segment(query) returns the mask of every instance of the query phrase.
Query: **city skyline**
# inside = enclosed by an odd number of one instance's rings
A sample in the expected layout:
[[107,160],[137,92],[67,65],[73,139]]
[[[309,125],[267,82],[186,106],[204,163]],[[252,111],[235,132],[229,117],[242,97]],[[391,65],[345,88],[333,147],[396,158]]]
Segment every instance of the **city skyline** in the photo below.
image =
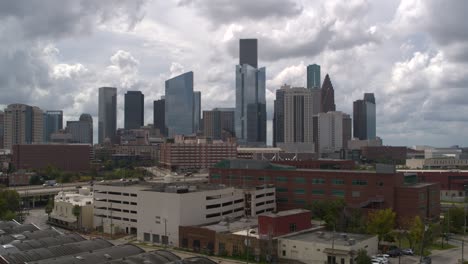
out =
[[[337,110],[352,114],[352,102],[361,98],[364,92],[374,93],[379,100],[377,111],[377,135],[383,138],[384,144],[409,145],[425,144],[438,146],[465,145],[463,136],[468,130],[467,121],[463,114],[468,109],[465,102],[467,82],[466,51],[467,39],[461,17],[467,9],[466,2],[454,1],[442,7],[448,12],[438,12],[441,3],[430,1],[419,2],[405,1],[357,1],[352,4],[286,1],[263,8],[251,8],[242,1],[225,6],[194,1],[184,1],[177,3],[121,3],[111,7],[101,4],[92,7],[84,4],[77,9],[64,5],[63,11],[35,4],[30,8],[14,8],[18,3],[2,8],[11,20],[5,20],[6,16],[0,15],[5,26],[1,31],[5,37],[15,30],[23,34],[4,42],[0,48],[0,85],[2,92],[0,103],[2,110],[9,104],[20,103],[37,106],[43,109],[60,109],[64,111],[64,122],[77,119],[81,113],[89,113],[97,121],[97,87],[110,86],[118,88],[118,115],[117,127],[123,127],[123,94],[129,90],[141,90],[145,95],[145,124],[152,123],[152,102],[164,94],[164,81],[182,72],[191,70],[195,72],[194,89],[202,92],[202,111],[218,107],[234,107],[235,90],[233,69],[238,62],[237,47],[239,38],[258,38],[259,65],[266,67],[266,101],[268,117],[268,141],[271,145],[271,122],[275,90],[285,83],[306,88],[306,66],[315,63],[322,66],[322,76],[329,73],[333,83]],[[39,30],[49,21],[32,14],[30,10],[38,10],[50,19],[59,18],[65,20],[47,31]],[[165,10],[166,16],[158,16],[150,10]],[[176,22],[168,19],[182,13],[184,18]],[[191,21],[197,21],[199,26],[195,30]],[[21,17],[30,17],[29,21],[22,21]],[[104,39],[113,41],[110,47]],[[97,136],[97,125],[95,121],[94,131]],[[63,12],[72,14],[63,17]]]

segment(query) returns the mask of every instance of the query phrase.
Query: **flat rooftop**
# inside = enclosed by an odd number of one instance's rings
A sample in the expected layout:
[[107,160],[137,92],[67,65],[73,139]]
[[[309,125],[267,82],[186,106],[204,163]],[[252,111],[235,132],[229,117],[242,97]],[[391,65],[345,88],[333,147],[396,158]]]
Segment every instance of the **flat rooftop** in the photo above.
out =
[[261,216],[266,216],[271,217],[273,218],[286,216],[300,214],[298,213],[303,213],[307,212],[310,213],[310,211],[305,209],[292,209],[290,210],[280,211],[276,213],[272,213],[272,212],[261,214]]
[[203,229],[204,228],[215,231],[215,232],[220,233],[236,232],[247,228],[251,228],[257,226],[258,224],[258,219],[256,218],[241,218],[243,219],[238,219],[230,222],[226,221],[222,221],[218,223],[210,225],[203,226]]
[[361,242],[374,237],[373,235],[361,234],[342,233],[326,231],[315,231],[311,232],[302,233],[294,235],[281,237],[284,239],[297,241],[318,243],[329,244],[333,243],[336,245],[349,246],[349,239],[353,239],[357,242]]

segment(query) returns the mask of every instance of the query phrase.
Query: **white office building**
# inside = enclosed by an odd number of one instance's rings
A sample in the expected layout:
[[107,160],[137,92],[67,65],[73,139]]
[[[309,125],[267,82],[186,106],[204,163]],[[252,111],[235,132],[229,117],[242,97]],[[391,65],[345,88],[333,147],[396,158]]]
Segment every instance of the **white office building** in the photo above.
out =
[[346,124],[346,120],[350,120],[350,116],[339,111],[334,112],[320,113],[318,115],[318,131],[319,153],[330,153],[338,151],[346,147],[344,139],[347,137],[343,134],[349,134],[349,128]]

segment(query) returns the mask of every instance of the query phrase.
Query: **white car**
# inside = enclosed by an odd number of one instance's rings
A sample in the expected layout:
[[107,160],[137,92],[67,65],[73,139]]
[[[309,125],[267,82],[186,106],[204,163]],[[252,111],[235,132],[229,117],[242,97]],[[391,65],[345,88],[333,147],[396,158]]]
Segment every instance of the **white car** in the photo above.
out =
[[380,258],[384,258],[388,259],[390,256],[391,255],[385,254],[379,254],[374,257]]
[[372,259],[372,261],[377,261],[381,264],[386,264],[388,263],[388,259],[387,259],[383,257],[379,257],[373,256]]

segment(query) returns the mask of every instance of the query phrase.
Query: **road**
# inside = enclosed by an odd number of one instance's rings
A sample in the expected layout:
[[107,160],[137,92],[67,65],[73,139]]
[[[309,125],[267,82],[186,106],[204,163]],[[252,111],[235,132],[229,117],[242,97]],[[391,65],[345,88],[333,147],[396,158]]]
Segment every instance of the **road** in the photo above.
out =
[[[458,262],[461,258],[462,252],[462,246],[460,241],[455,240],[451,240],[450,243],[457,246],[457,248],[439,251],[437,250],[432,251],[431,257],[432,259],[432,263],[453,264],[460,263]],[[465,246],[463,251],[465,260],[468,259],[468,243],[465,243]]]
[[[8,189],[12,190],[21,191],[42,189],[46,188],[48,188],[42,185],[29,185],[27,186],[22,186],[8,187]],[[86,182],[77,182],[73,183],[65,183],[60,185],[60,187],[72,187],[88,185],[90,183]]]

